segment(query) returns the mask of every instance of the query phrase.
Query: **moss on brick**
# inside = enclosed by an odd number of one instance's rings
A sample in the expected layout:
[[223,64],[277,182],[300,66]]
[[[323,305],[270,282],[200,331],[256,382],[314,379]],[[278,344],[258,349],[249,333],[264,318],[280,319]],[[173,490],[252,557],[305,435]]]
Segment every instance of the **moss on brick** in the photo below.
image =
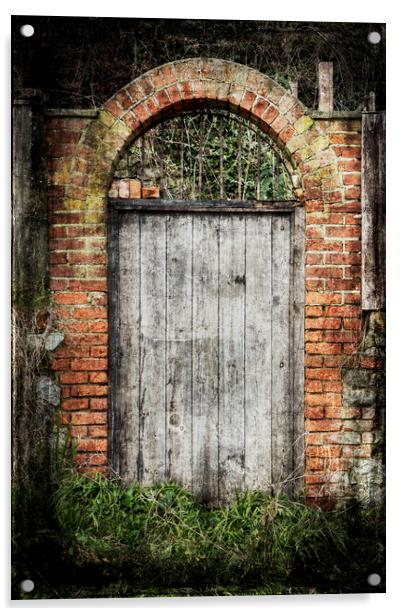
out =
[[296,133],[300,134],[304,133],[311,128],[314,123],[313,119],[309,116],[305,115],[295,121],[294,125],[293,125]]

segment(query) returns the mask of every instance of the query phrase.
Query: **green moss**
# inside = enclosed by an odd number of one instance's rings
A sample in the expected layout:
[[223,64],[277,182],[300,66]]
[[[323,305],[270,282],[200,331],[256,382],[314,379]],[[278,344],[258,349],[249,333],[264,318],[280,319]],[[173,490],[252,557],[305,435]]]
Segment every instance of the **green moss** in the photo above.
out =
[[303,116],[297,120],[294,124],[294,128],[297,134],[301,134],[306,132],[312,126],[314,122],[312,118],[308,116]]
[[29,309],[33,312],[44,310],[50,305],[50,292],[44,280],[42,279],[36,281],[30,281],[25,284],[21,284],[18,280],[12,280],[11,290],[12,294],[12,304],[15,309],[20,309],[24,310]]

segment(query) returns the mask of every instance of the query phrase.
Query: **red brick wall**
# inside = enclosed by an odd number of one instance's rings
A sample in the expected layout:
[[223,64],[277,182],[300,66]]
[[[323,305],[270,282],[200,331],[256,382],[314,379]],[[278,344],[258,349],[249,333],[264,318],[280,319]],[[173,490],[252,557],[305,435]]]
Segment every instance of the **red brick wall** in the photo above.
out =
[[129,84],[108,101],[96,120],[57,117],[48,120],[49,162],[49,199],[51,282],[57,326],[66,333],[64,343],[54,352],[52,366],[61,382],[63,421],[72,425],[74,435],[79,436],[78,463],[87,470],[107,470],[107,353],[106,236],[105,219],[106,197],[113,174],[113,165],[124,146],[164,114],[202,104],[217,104],[249,117],[274,138],[290,161],[296,192],[306,209],[305,337],[306,494],[309,499],[353,495],[348,476],[355,460],[372,456],[374,409],[344,405],[343,378],[345,369],[356,367],[378,370],[381,362],[362,355],[361,284],[361,219],[360,186],[361,124],[359,119],[312,119],[302,105],[281,87],[257,72],[228,62],[195,60],[166,65]]
[[80,187],[75,185],[71,170],[79,140],[91,120],[77,117],[49,117],[47,123],[49,182],[49,236],[50,286],[53,297],[55,325],[65,333],[64,343],[53,352],[51,366],[58,375],[62,393],[62,422],[71,424],[73,436],[79,437],[77,462],[79,466],[87,469],[93,467],[102,472],[107,470],[107,310],[106,243],[105,226],[87,217],[84,211],[66,208],[66,194],[73,187],[79,195]]
[[[342,369],[350,356],[356,353],[360,338],[361,322],[360,317],[361,225],[360,182],[360,122],[343,120],[319,122],[327,134],[336,157],[339,172],[338,181],[325,182],[321,190],[314,181],[305,183],[306,233],[305,306],[305,374],[306,492],[309,497],[325,496],[334,490],[339,494],[345,494],[342,472],[348,471],[348,456],[353,453],[347,443],[354,438],[360,445],[361,413],[360,409],[344,409],[342,402]],[[327,485],[335,480],[338,485]]]

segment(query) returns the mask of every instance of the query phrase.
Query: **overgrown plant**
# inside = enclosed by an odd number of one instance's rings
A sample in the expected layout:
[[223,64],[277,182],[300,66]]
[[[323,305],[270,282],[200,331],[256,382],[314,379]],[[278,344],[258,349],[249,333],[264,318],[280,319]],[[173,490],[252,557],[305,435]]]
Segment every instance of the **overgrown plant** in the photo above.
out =
[[[275,21],[230,20],[89,18],[63,17],[37,17],[34,24],[42,36],[32,37],[29,55],[18,27],[13,28],[14,78],[16,88],[29,87],[34,74],[37,86],[49,96],[48,107],[96,107],[102,104],[125,83],[164,63],[192,57],[213,57],[241,63],[261,71],[288,88],[291,81],[297,81],[300,100],[310,108],[317,105],[317,65],[319,61],[334,61],[335,108],[341,110],[352,110],[362,105],[370,91],[376,91],[381,110],[385,103],[385,24]],[[381,33],[381,43],[373,46],[366,37],[373,28]],[[22,18],[17,18],[17,25],[23,25]]]
[[383,577],[384,554],[382,511],[374,508],[363,510],[353,504],[327,512],[292,501],[285,496],[254,492],[238,495],[232,506],[209,509],[199,503],[185,490],[173,484],[145,487],[136,484],[128,486],[116,479],[108,479],[100,475],[94,477],[70,475],[60,483],[53,499],[65,570],[75,568],[79,586],[79,596],[109,596],[107,588],[113,587],[114,596],[135,596],[148,593],[167,594],[243,594],[248,592],[265,594],[353,592],[370,592],[366,576],[375,571]]
[[161,187],[161,197],[172,199],[182,198],[221,199],[263,199],[281,200],[294,199],[291,177],[278,149],[270,138],[252,124],[233,114],[220,110],[205,110],[201,112],[186,112],[175,118],[164,121],[133,143],[120,162],[115,174],[117,178],[137,178],[144,184]]
[[43,507],[42,486],[47,485],[49,463],[48,444],[48,432],[49,424],[45,419],[47,411],[44,405],[38,404],[37,386],[38,378],[46,367],[47,354],[42,336],[47,326],[47,315],[48,295],[43,284],[21,286],[14,282],[13,287],[12,332],[12,402],[13,406],[12,419],[12,453],[11,476],[12,498],[12,543],[13,565],[18,564],[16,571],[24,571],[26,564],[25,553],[37,528],[42,528],[46,512]]
[[56,414],[46,430],[46,437],[42,434],[31,447],[30,454],[36,453],[36,460],[23,479],[12,478],[11,494],[12,498],[12,579],[13,592],[15,592],[23,579],[37,578],[43,563],[43,559],[47,560],[46,566],[52,566],[59,552],[59,541],[52,496],[58,485],[70,475],[74,469],[73,465],[76,449],[70,428],[61,425],[59,415]]
[[35,466],[32,462],[32,457],[36,459],[34,444],[43,440],[45,426],[44,418],[38,411],[36,386],[38,377],[46,369],[47,357],[44,341],[46,333],[50,325],[47,309],[49,296],[44,287],[40,286],[35,292],[19,288],[13,284],[12,337],[13,414],[12,419],[12,479],[19,482],[28,480]]
[[49,309],[49,295],[43,283],[24,290],[14,285],[13,292],[12,332],[13,346],[13,405],[12,424],[11,509],[12,531],[12,577],[14,586],[26,578],[34,578],[40,553],[56,547],[57,539],[55,534],[54,513],[50,495],[63,476],[74,451],[70,431],[61,426],[57,411],[44,397],[38,387],[40,380],[48,371],[48,355],[45,342],[52,325]]

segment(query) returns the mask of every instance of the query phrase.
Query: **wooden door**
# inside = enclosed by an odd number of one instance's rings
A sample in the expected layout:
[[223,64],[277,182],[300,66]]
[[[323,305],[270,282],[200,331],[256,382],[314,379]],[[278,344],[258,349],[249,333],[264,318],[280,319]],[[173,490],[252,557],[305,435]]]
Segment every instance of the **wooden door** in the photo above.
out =
[[294,476],[296,445],[302,426],[302,391],[302,320],[301,247],[294,248],[298,233],[294,209],[276,211],[248,209],[233,211],[186,206],[181,211],[140,205],[112,211],[109,248],[110,274],[111,464],[122,478],[148,485],[170,480],[187,487],[201,500],[213,504],[229,502],[237,490],[265,489]]

